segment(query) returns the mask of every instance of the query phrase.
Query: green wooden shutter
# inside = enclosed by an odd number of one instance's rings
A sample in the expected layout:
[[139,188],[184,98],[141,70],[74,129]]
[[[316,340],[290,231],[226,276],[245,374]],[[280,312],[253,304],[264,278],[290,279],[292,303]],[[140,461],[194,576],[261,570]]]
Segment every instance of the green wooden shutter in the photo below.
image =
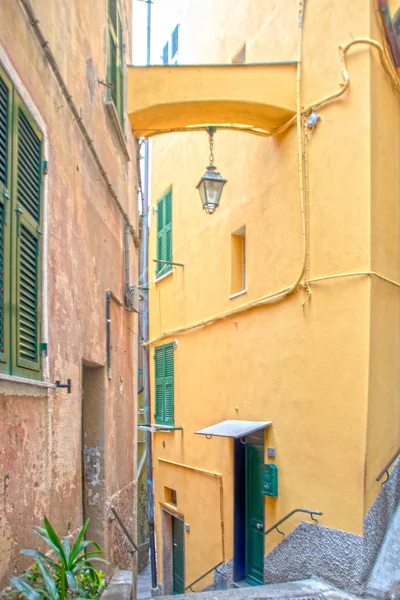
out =
[[109,0],[108,5],[108,46],[108,74],[107,76],[108,82],[111,87],[109,94],[110,99],[113,101],[122,129],[124,125],[124,62],[123,53],[122,24],[119,15],[117,0]]
[[118,87],[117,104],[116,106],[122,128],[124,123],[124,88],[123,84],[124,80],[124,64],[122,30],[122,26],[120,18],[118,16],[118,66],[117,70],[118,80]]
[[108,12],[110,21],[113,28],[116,33],[117,25],[117,0],[109,0],[108,5]]
[[155,419],[156,423],[164,423],[164,387],[165,389],[164,374],[165,370],[164,363],[164,347],[162,346],[155,349]]
[[9,372],[10,366],[10,253],[10,192],[12,137],[12,84],[0,67],[0,372]]
[[15,208],[15,249],[16,277],[13,292],[13,306],[17,309],[13,315],[14,349],[13,373],[24,375],[26,370],[38,373],[40,369],[40,321],[41,279],[39,255],[40,240],[42,150],[42,136],[33,120],[20,99],[15,93],[14,112],[14,174],[17,188],[13,193],[13,204]]
[[157,424],[174,426],[174,349],[173,344],[169,344],[155,348],[155,419]]
[[[157,260],[172,261],[172,187],[159,201],[157,207]],[[157,277],[169,272],[172,268],[170,264],[157,263],[156,272]]]
[[174,426],[174,349],[173,344],[169,344],[164,347],[165,375],[165,391],[164,414],[164,424]]
[[111,86],[110,95],[111,93],[111,98],[117,108],[118,88],[118,84],[117,61],[117,46],[112,33],[110,31],[109,38],[109,73],[108,82]]
[[[172,189],[170,189],[165,196],[164,204],[165,208],[164,228],[165,246],[165,260],[172,261]],[[166,265],[166,271],[168,271],[172,268],[171,265]]]
[[[165,245],[164,236],[164,196],[158,201],[157,208],[157,260],[165,260],[164,243]],[[165,269],[164,270],[165,265],[162,263],[156,263],[156,276],[161,276]]]

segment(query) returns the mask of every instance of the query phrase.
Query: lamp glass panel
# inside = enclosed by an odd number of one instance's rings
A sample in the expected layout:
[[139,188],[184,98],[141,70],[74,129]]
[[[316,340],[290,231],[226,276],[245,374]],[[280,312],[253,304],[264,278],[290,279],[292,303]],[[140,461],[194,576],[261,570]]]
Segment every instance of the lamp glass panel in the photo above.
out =
[[207,199],[205,185],[205,181],[203,178],[198,186],[198,188],[202,204],[203,208],[207,202]]
[[207,203],[213,205],[218,206],[223,186],[225,182],[221,181],[213,180],[206,180],[205,185],[206,189]]

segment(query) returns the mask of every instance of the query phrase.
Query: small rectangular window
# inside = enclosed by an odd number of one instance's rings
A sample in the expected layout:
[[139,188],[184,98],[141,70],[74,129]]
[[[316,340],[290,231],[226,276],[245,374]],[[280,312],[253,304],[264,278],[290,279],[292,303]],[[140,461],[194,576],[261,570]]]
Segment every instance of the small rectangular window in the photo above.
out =
[[165,486],[164,489],[165,500],[166,502],[175,506],[177,505],[177,497],[176,490],[174,489],[169,488]]
[[246,228],[244,226],[232,234],[231,239],[231,295],[237,294],[246,290],[246,269],[245,260],[246,242],[245,238],[246,234]]

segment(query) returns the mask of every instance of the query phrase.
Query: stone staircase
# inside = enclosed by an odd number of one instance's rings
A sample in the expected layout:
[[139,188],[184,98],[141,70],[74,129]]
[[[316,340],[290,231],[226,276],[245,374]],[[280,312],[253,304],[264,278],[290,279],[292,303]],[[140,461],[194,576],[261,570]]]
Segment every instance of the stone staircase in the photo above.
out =
[[[233,566],[231,560],[218,568],[218,574],[214,572],[214,584],[199,592],[180,595],[188,600],[370,600],[382,599],[400,600],[400,577],[400,458],[394,466],[389,480],[384,486],[364,520],[364,535],[360,536],[305,522],[300,523],[281,543],[265,556],[264,567],[264,581],[266,585],[243,587],[233,587],[232,576]],[[103,596],[105,600],[130,600],[131,587],[121,574],[117,574]],[[176,596],[165,596],[169,600],[176,600]]]
[[[360,536],[318,525],[306,522],[302,522],[273,549],[264,559],[264,583],[268,585],[233,590],[232,576],[233,566],[231,560],[218,568],[218,574],[214,573],[214,584],[205,589],[226,589],[229,595],[240,593],[235,598],[247,598],[256,597],[264,600],[271,598],[310,600],[326,598],[391,598],[400,599],[400,458],[395,463],[388,482],[383,485],[380,493],[364,520],[364,535]],[[252,590],[259,590],[255,594]]]
[[[359,597],[343,591],[325,582],[314,579],[306,579],[306,580],[250,587],[222,590],[204,591],[179,596],[188,600],[280,600],[354,600]],[[164,596],[169,600],[176,600],[176,596]],[[363,600],[369,600],[365,596]]]
[[[375,595],[383,595],[389,588],[393,588],[396,582],[400,582],[400,504],[395,512],[370,575],[367,584],[367,589]],[[400,593],[400,585],[398,590]]]

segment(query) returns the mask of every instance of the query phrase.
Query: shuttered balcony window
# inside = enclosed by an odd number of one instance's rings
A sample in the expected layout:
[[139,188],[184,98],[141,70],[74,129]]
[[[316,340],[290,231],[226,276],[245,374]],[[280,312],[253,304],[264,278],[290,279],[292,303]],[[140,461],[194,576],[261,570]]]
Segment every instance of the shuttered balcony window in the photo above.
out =
[[41,280],[40,255],[40,231],[42,200],[42,156],[43,136],[5,73],[0,66],[0,372],[39,379],[41,374],[40,348]]
[[174,348],[172,343],[155,348],[154,356],[155,362],[155,420],[156,424],[174,426]]
[[172,188],[170,188],[162,197],[158,202],[157,207],[157,260],[158,260],[167,262],[157,262],[156,273],[157,278],[171,271],[172,267],[170,263],[172,262]]
[[108,0],[108,74],[107,78],[110,88],[109,95],[109,99],[113,101],[121,127],[123,128],[124,120],[124,70],[123,43],[122,24],[118,8],[118,4],[117,0]]

